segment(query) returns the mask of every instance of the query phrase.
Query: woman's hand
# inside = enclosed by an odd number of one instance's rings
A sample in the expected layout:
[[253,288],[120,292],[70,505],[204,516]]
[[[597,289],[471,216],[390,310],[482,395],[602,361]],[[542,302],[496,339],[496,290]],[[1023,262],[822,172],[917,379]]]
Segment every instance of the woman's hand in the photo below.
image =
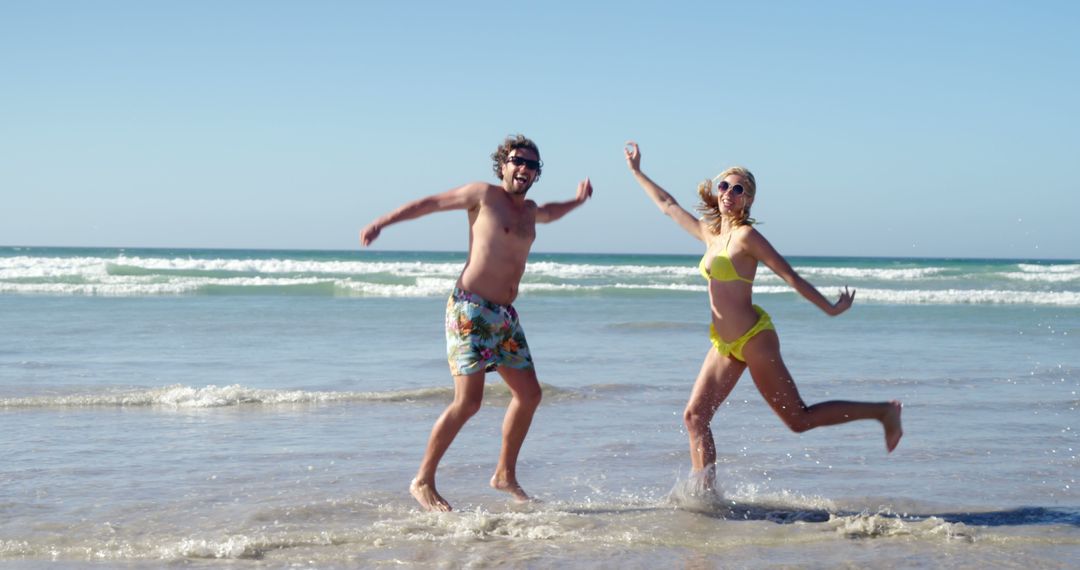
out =
[[637,143],[629,140],[624,147],[624,153],[629,167],[632,172],[640,172],[641,153]]
[[838,300],[834,305],[830,316],[837,316],[848,310],[852,305],[854,300],[856,291],[852,290],[849,291],[846,285],[843,291],[842,291]]

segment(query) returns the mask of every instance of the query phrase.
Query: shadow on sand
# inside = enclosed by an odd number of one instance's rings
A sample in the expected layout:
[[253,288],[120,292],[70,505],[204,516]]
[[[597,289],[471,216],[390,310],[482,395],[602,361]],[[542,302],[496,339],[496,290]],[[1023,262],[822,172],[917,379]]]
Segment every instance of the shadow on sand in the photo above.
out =
[[[707,517],[725,520],[767,521],[779,524],[808,523],[826,523],[833,517],[852,517],[869,514],[885,518],[890,518],[905,522],[917,522],[935,518],[948,523],[961,523],[965,525],[984,527],[1044,525],[1065,525],[1080,527],[1080,510],[1061,508],[1035,507],[1021,507],[1007,510],[968,512],[928,513],[898,513],[861,511],[833,511],[822,509],[792,508],[787,506],[765,505],[737,505],[733,506],[719,506],[707,509],[697,508],[681,509]],[[664,507],[568,509],[567,512],[586,515],[655,511],[673,507],[669,505]]]
[[[951,523],[962,523],[966,525],[986,527],[1040,525],[1049,525],[1053,524],[1080,527],[1080,511],[1067,509],[1040,507],[1020,507],[1015,509],[992,511],[969,512],[929,513],[924,514],[910,513],[900,514],[879,512],[874,514],[878,516],[912,522],[935,518]],[[794,509],[747,505],[731,507],[722,511],[708,512],[699,512],[704,515],[727,520],[764,520],[782,524],[789,524],[797,522],[828,522],[831,516],[857,516],[868,512],[842,511],[829,511],[822,509]]]

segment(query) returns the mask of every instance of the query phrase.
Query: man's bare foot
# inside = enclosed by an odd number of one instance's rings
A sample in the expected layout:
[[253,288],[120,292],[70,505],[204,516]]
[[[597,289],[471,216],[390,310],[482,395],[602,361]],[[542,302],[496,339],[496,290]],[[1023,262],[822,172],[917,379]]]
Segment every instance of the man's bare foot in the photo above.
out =
[[425,483],[413,478],[409,489],[411,494],[420,504],[423,509],[427,511],[442,512],[452,511],[449,503],[438,494],[433,484]]
[[495,474],[490,481],[490,486],[495,489],[509,493],[513,496],[516,501],[521,502],[528,502],[532,500],[515,480],[506,480],[501,478]]
[[891,453],[897,446],[903,434],[901,419],[902,403],[896,400],[889,402],[890,408],[882,420],[885,431],[885,436],[887,451]]

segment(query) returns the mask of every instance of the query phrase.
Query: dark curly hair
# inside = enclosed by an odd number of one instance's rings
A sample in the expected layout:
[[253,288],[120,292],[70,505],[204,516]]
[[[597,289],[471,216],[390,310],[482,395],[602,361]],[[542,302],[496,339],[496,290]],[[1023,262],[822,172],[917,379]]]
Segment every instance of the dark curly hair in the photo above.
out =
[[[491,156],[493,163],[493,171],[497,179],[502,180],[502,168],[512,150],[524,148],[530,150],[535,153],[539,162],[540,154],[537,145],[531,140],[520,134],[507,137]],[[539,180],[542,169],[542,163],[536,170],[536,174],[534,182]]]

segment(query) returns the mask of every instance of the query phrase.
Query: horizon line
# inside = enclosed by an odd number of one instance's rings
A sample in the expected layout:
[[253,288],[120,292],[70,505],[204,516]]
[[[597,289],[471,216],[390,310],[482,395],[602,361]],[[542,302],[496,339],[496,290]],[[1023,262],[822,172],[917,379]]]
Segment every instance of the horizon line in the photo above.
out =
[[[415,254],[436,253],[441,254],[452,253],[467,254],[466,250],[458,249],[436,250],[380,249],[360,248],[350,249],[328,248],[239,247],[231,246],[218,247],[159,246],[43,245],[0,245],[0,249],[35,249],[132,250],[160,250],[222,251],[301,252],[368,253],[410,253]],[[891,255],[796,254],[788,254],[784,257],[803,258],[842,259],[886,259],[909,260],[941,260],[1000,261],[1067,262],[1080,263],[1080,259],[1060,257],[1003,257],[936,255],[911,256]],[[650,256],[695,256],[697,253],[673,252],[579,252],[556,251],[531,251],[529,255],[627,255]]]

